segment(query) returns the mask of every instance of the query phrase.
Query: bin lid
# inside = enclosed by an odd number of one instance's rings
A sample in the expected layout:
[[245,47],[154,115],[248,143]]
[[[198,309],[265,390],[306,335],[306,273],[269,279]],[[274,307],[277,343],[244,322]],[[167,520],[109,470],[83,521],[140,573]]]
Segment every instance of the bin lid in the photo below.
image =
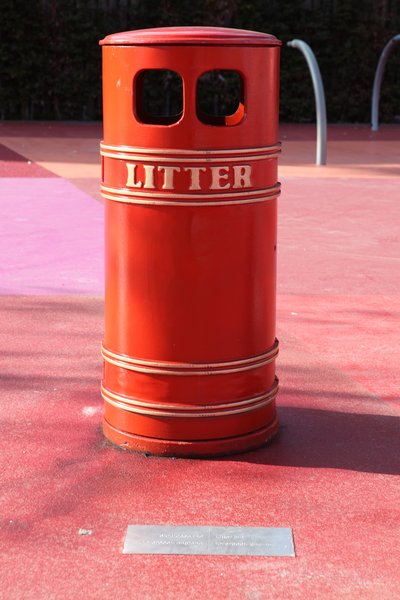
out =
[[239,29],[216,27],[206,27],[193,26],[189,27],[170,27],[136,30],[122,32],[109,35],[100,41],[100,45],[221,45],[268,46],[278,46],[282,44],[275,36],[261,32]]

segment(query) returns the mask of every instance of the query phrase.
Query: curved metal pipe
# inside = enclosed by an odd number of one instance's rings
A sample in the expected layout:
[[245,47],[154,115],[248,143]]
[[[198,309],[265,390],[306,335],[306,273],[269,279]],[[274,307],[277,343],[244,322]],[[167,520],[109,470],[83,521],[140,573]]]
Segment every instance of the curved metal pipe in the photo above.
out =
[[320,70],[315,56],[309,45],[305,42],[299,39],[295,39],[287,43],[288,46],[299,49],[305,57],[309,68],[312,80],[314,91],[316,106],[317,134],[316,161],[316,165],[325,165],[327,161],[327,124],[326,107],[324,89]]
[[371,112],[371,126],[372,131],[379,131],[379,108],[381,84],[382,82],[385,66],[389,56],[394,48],[394,46],[400,43],[400,33],[390,39],[382,51],[379,59],[374,78],[372,95]]

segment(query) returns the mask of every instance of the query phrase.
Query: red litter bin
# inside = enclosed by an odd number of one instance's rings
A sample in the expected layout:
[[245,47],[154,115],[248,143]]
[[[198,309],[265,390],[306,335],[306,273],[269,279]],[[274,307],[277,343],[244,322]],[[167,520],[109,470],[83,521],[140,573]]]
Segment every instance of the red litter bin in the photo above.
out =
[[105,202],[106,254],[105,332],[102,353],[105,362],[101,393],[104,399],[104,434],[120,447],[161,455],[180,456],[210,456],[240,452],[261,446],[279,430],[275,404],[278,386],[274,365],[279,346],[275,336],[277,211],[277,158],[281,147],[277,139],[280,42],[272,35],[244,30],[202,27],[178,27],[125,32],[111,35],[101,41],[103,57],[104,140],[101,144],[102,168],[102,193]]

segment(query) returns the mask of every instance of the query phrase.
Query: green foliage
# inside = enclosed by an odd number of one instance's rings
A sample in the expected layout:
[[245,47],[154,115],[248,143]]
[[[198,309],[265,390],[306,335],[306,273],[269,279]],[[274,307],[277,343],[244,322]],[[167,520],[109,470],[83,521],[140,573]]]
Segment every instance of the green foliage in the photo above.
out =
[[[306,41],[316,54],[324,82],[329,122],[369,122],[373,78],[380,52],[389,39],[400,32],[400,0],[220,0],[28,0],[0,0],[0,119],[101,119],[101,53],[97,42],[106,35],[118,31],[163,26],[209,25],[243,28],[273,33],[283,41],[281,67],[281,119],[285,121],[306,122],[315,119],[312,84],[304,58],[299,51],[286,46],[287,41],[296,38]],[[400,121],[400,46],[391,55],[385,71],[381,96],[380,121]]]

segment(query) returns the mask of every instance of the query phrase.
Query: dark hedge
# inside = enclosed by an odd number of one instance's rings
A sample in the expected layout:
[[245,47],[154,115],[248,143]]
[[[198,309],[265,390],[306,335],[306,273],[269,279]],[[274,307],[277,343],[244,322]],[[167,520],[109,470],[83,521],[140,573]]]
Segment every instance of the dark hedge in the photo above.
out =
[[[285,43],[294,38],[303,39],[311,46],[317,56],[325,87],[329,122],[369,122],[371,94],[374,73],[380,53],[387,41],[400,31],[400,0],[182,0],[178,1],[168,0],[0,0],[0,119],[61,119],[92,120],[101,119],[101,52],[97,42],[107,34],[123,30],[176,25],[213,25],[251,29],[273,33]],[[284,45],[282,49],[281,74],[281,120],[303,122],[313,121],[315,116],[312,84],[304,58],[299,51]],[[389,58],[383,81],[380,111],[380,122],[400,122],[400,45]]]

